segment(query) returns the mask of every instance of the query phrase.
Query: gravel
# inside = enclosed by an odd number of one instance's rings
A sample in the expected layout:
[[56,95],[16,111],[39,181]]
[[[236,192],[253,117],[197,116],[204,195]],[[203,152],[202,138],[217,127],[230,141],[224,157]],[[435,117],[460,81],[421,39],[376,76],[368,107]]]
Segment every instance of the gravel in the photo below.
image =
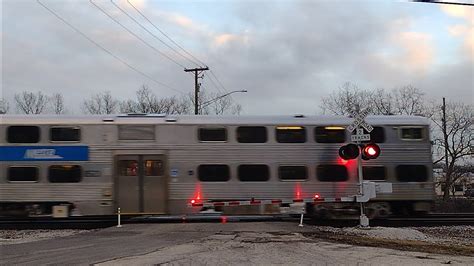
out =
[[318,226],[314,228],[321,232],[328,232],[341,235],[354,236],[364,236],[376,239],[408,240],[413,240],[436,244],[445,244],[462,245],[474,247],[474,226],[451,226],[429,227],[407,227],[403,228],[381,227],[371,227],[368,229],[357,227],[336,228],[327,226]]
[[64,237],[82,233],[90,231],[91,230],[74,230],[67,229],[63,230],[0,230],[0,246],[4,245],[13,244],[25,243],[54,238]]

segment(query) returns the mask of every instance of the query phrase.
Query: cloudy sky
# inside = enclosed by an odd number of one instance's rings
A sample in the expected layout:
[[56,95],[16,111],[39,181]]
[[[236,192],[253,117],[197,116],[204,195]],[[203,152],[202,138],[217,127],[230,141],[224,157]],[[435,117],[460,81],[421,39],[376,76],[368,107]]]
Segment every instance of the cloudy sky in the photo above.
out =
[[[363,88],[392,88],[411,85],[421,89],[431,98],[438,99],[444,96],[453,101],[474,102],[474,7],[413,3],[404,0],[338,1],[264,1],[248,0],[226,1],[174,1],[128,0],[159,29],[195,57],[190,57],[150,24],[125,0],[113,0],[125,13],[107,0],[94,0],[95,4],[137,36],[132,35],[87,0],[40,0],[44,5],[112,54],[107,53],[73,30],[34,0],[2,0],[2,96],[12,103],[14,94],[23,91],[42,91],[47,94],[59,92],[64,95],[70,112],[79,112],[82,100],[97,92],[110,91],[119,99],[134,98],[135,91],[145,83],[159,96],[179,96],[193,91],[193,76],[183,71],[184,67],[193,68],[197,59],[209,66],[216,78],[209,72],[205,73],[202,90],[216,93],[245,89],[249,92],[233,94],[233,99],[242,105],[244,114],[314,114],[319,111],[320,99],[347,82],[352,82]],[[133,21],[126,14],[138,21],[148,32]]]

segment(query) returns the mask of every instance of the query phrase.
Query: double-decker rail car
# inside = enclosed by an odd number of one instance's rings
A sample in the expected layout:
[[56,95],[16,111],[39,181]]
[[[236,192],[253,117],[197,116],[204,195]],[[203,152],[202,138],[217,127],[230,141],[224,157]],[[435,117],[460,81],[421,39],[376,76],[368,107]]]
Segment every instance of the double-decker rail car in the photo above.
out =
[[[179,116],[134,114],[130,115],[49,116],[43,115],[0,115],[0,215],[58,216],[79,215],[112,215],[120,206],[122,213],[183,214],[200,211],[188,206],[191,201],[220,202],[231,201],[311,198],[315,195],[326,198],[334,198],[356,195],[359,191],[356,160],[343,161],[338,154],[339,148],[350,141],[350,133],[345,129],[354,119],[338,116]],[[376,159],[363,161],[363,175],[366,180],[392,183],[393,193],[380,194],[364,206],[371,217],[383,217],[393,213],[428,211],[434,198],[431,151],[428,119],[416,116],[367,116],[366,121],[372,125],[371,140],[381,147],[381,155]],[[313,214],[338,213],[357,210],[359,204],[338,202],[325,204],[307,204],[306,211]],[[245,212],[279,212],[286,206],[215,207],[221,211],[230,213]]]

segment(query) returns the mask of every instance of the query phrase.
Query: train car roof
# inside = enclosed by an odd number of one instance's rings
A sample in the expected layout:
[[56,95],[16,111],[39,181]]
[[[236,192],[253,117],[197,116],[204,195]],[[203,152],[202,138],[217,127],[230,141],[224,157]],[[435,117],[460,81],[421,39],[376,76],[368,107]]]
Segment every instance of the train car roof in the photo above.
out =
[[[323,115],[313,115],[309,116],[303,115],[277,115],[255,116],[251,115],[233,116],[199,115],[168,115],[152,114],[86,115],[18,115],[2,114],[0,117],[0,124],[19,125],[27,124],[32,125],[48,124],[55,125],[60,125],[65,124],[69,125],[102,124],[195,124],[199,125],[208,124],[245,125],[348,125],[352,123],[354,119],[345,116]],[[419,116],[392,115],[388,116],[378,116],[367,116],[366,122],[373,125],[430,125],[429,119]]]

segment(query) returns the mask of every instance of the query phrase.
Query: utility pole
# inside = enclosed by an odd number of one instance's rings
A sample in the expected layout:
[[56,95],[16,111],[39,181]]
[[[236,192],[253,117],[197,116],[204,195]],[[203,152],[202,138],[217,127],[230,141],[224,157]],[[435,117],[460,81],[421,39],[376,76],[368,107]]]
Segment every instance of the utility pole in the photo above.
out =
[[442,120],[442,128],[444,141],[445,161],[445,191],[443,191],[443,198],[446,199],[449,194],[449,190],[451,185],[451,173],[447,171],[449,170],[448,165],[449,161],[448,156],[448,140],[447,127],[446,122],[447,124],[446,117],[446,106],[445,97],[443,97],[442,114],[443,115]]
[[199,91],[200,85],[198,82],[199,75],[204,71],[209,70],[208,66],[203,68],[199,68],[187,69],[183,70],[186,72],[194,72],[195,80],[195,114],[196,116],[199,112]]

